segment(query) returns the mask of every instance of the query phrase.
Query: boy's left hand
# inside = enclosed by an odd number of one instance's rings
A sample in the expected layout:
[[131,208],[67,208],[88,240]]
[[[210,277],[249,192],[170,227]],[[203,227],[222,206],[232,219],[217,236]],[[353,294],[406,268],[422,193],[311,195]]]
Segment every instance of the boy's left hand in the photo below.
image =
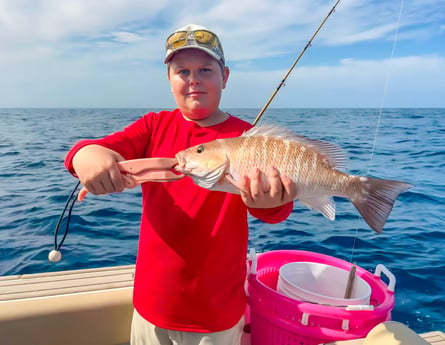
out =
[[251,208],[272,208],[280,206],[290,202],[296,198],[297,192],[297,185],[287,175],[281,175],[277,169],[271,166],[266,169],[265,174],[268,181],[262,182],[260,169],[254,169],[250,172],[249,176],[245,176],[242,183],[241,197],[245,204]]

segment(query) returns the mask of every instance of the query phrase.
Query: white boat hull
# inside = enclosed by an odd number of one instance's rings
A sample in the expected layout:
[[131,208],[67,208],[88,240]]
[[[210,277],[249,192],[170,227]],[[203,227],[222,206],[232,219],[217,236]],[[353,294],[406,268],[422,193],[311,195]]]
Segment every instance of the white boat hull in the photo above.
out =
[[26,275],[0,277],[0,344],[11,345],[49,345],[53,344],[76,345],[108,345],[129,344],[131,319],[133,311],[132,300],[134,265],[116,267]]

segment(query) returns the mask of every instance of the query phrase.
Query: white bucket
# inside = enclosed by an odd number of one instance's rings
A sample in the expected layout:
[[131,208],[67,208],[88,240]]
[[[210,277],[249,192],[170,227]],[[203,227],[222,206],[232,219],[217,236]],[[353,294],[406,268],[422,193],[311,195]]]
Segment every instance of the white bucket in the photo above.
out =
[[347,287],[349,272],[340,268],[324,264],[312,262],[291,262],[280,267],[277,288],[279,292],[291,298],[302,301],[334,306],[363,305],[369,305],[371,293],[371,288],[368,283],[358,276],[355,276],[352,287],[350,298],[345,298],[345,292]]

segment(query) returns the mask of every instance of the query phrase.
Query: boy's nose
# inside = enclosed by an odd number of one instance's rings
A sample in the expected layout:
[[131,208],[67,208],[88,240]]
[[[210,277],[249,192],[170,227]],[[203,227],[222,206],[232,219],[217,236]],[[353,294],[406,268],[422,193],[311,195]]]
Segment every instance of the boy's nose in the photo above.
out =
[[190,74],[190,80],[189,80],[191,85],[196,85],[200,83],[200,80],[198,74],[199,73],[193,72],[191,73]]

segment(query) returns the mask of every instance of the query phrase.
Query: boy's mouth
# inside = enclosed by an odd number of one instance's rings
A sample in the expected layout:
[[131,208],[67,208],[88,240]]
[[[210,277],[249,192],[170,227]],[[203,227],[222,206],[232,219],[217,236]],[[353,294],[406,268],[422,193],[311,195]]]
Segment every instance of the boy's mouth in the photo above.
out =
[[190,92],[186,95],[191,96],[193,96],[191,97],[196,96],[205,95],[207,93],[203,91],[192,91]]

